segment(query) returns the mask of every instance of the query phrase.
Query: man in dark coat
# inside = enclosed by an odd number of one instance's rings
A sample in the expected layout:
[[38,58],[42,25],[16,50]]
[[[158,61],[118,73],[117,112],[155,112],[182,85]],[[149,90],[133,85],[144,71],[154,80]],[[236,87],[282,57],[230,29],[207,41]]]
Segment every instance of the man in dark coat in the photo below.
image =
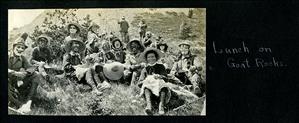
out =
[[39,82],[45,81],[41,76],[41,75],[35,72],[36,68],[37,67],[32,67],[29,63],[26,57],[25,58],[22,54],[27,47],[25,44],[25,41],[27,37],[25,38],[19,37],[13,44],[13,49],[12,53],[9,54],[8,65],[8,78],[9,82],[8,84],[9,88],[8,93],[9,106],[14,108],[18,108],[18,111],[21,112],[26,113],[31,111],[31,106],[32,100],[35,94],[36,94],[36,90]]
[[125,19],[125,17],[123,16],[121,21],[118,22],[119,25],[120,23],[120,30],[122,41],[126,43],[129,42],[128,34],[129,24]]

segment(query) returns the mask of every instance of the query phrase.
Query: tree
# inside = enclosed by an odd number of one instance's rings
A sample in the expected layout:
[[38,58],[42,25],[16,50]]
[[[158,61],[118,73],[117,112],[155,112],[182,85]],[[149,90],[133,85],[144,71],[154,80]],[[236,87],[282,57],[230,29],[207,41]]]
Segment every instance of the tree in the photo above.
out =
[[36,46],[36,38],[42,34],[45,34],[52,38],[52,41],[50,41],[49,46],[50,50],[52,51],[52,55],[55,56],[56,60],[58,61],[62,61],[63,51],[61,48],[63,41],[68,34],[67,30],[66,29],[67,24],[72,23],[76,23],[80,24],[81,21],[82,23],[82,28],[80,36],[83,37],[83,40],[86,40],[87,36],[87,29],[91,24],[92,20],[90,19],[90,15],[85,15],[87,16],[82,19],[84,20],[80,19],[76,16],[76,13],[77,9],[55,9],[57,10],[47,12],[43,22],[41,25],[37,25],[34,30],[32,34],[30,36],[32,40],[33,38],[34,44],[33,46]]

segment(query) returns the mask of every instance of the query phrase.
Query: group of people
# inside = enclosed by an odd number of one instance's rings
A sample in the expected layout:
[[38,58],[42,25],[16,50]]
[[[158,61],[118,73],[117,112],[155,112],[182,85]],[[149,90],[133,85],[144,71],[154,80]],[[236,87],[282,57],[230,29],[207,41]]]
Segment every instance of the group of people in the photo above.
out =
[[94,23],[88,28],[87,40],[85,41],[80,37],[81,25],[74,23],[67,25],[68,35],[61,46],[65,53],[63,57],[62,69],[52,68],[56,72],[49,73],[50,66],[49,65],[55,57],[51,55],[51,51],[48,47],[52,39],[48,36],[44,34],[40,35],[36,40],[37,46],[33,50],[31,59],[28,59],[22,54],[27,47],[25,43],[27,36],[21,36],[13,42],[13,49],[9,56],[8,62],[9,86],[9,106],[17,109],[21,112],[29,112],[31,105],[36,97],[43,98],[52,98],[54,92],[49,89],[52,83],[48,78],[50,74],[63,74],[61,75],[69,81],[66,85],[70,84],[75,86],[80,85],[80,91],[83,93],[90,93],[102,94],[103,90],[111,88],[112,83],[119,83],[130,86],[137,86],[141,88],[140,95],[144,97],[146,102],[145,113],[149,115],[153,114],[153,106],[154,102],[158,102],[158,114],[164,114],[166,105],[169,103],[172,97],[179,94],[175,94],[174,86],[179,87],[191,92],[195,95],[200,96],[205,93],[205,82],[201,75],[202,68],[196,55],[191,53],[190,49],[192,46],[190,41],[183,41],[178,44],[179,52],[174,55],[169,53],[167,42],[160,36],[154,38],[151,32],[146,31],[147,27],[144,19],[139,24],[139,37],[129,40],[128,31],[129,25],[123,16],[122,20],[117,23],[120,24],[121,39],[113,33],[99,35],[100,26]]

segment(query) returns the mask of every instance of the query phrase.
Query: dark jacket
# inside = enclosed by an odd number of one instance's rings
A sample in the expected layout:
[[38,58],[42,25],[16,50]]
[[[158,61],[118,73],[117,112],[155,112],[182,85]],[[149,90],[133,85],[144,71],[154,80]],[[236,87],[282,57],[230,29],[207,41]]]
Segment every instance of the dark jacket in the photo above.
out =
[[125,20],[123,20],[117,23],[120,24],[120,32],[128,32],[129,25],[127,21]]
[[139,81],[140,79],[140,81],[145,79],[148,75],[158,74],[164,76],[166,79],[167,75],[167,72],[163,64],[160,64],[156,63],[155,65],[151,66],[146,66],[142,71],[140,77]]
[[[49,62],[47,63],[51,62],[51,53],[49,48],[42,48],[42,49],[38,47],[34,49],[32,55],[32,59],[30,60],[34,60],[39,62],[43,61],[44,62]],[[32,64],[32,61],[31,62]]]

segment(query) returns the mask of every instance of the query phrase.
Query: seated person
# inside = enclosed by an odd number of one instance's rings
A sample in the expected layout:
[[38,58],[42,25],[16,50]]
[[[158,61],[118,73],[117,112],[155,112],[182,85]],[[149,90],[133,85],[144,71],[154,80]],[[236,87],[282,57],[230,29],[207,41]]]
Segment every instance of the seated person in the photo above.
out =
[[143,45],[146,47],[151,47],[152,43],[154,43],[154,40],[152,36],[152,33],[148,31],[147,33],[146,31],[146,34],[143,40]]
[[27,60],[22,54],[27,47],[25,44],[26,36],[25,40],[24,38],[18,38],[13,44],[13,48],[12,53],[9,54],[8,65],[8,77],[9,81],[8,86],[9,87],[8,92],[8,98],[9,106],[14,108],[18,108],[18,111],[25,113],[30,112],[31,110],[31,104],[34,103],[33,98],[35,96],[38,85],[41,81],[45,81],[41,76],[41,75],[35,72],[36,67],[31,66]]
[[100,26],[94,23],[88,28],[88,31],[86,45],[86,54],[91,54],[96,52],[98,50],[95,48],[95,44],[100,42],[100,40],[97,33],[98,33],[98,31],[100,27]]
[[88,76],[87,72],[89,67],[87,67],[84,65],[82,65],[82,59],[80,54],[85,50],[85,46],[83,42],[79,40],[72,40],[68,42],[67,43],[65,47],[66,51],[66,53],[63,59],[63,64],[65,73],[65,77],[69,80],[70,80],[72,85],[75,84],[75,85],[79,84],[83,84],[78,87],[82,87],[80,89],[80,91],[86,92],[84,91],[91,91],[94,84],[95,83],[88,83],[91,81],[86,81],[91,79],[90,76]]
[[49,43],[50,39],[51,38],[45,35],[42,35],[38,37],[36,42],[37,42],[38,47],[34,48],[32,53],[32,57],[30,61],[32,65],[38,66],[38,70],[45,78],[47,75],[47,74],[44,67],[45,64],[51,62],[52,58],[51,60],[51,52],[49,48],[47,47]]
[[125,63],[125,59],[126,53],[124,51],[123,45],[121,41],[118,39],[114,39],[112,42],[112,50],[113,48],[112,52],[114,53],[116,60],[117,61],[121,63]]
[[[194,91],[194,92],[198,92],[199,86],[200,84],[198,80],[200,80],[198,73],[194,71],[198,71],[199,67],[199,62],[195,55],[192,55],[190,49],[191,46],[189,41],[185,41],[179,44],[180,52],[179,52],[177,61],[174,63],[170,73],[179,79],[183,84],[187,85],[186,87]],[[204,90],[203,87],[202,90]]]
[[167,73],[165,68],[163,64],[160,64],[156,62],[162,57],[162,53],[158,50],[153,48],[147,48],[142,54],[140,59],[146,59],[143,61],[146,61],[147,65],[142,71],[139,80],[142,84],[141,90],[141,94],[144,94],[147,106],[146,105],[145,112],[149,115],[153,114],[152,113],[152,101],[158,101],[159,103],[159,114],[163,114],[165,113],[164,109],[164,105],[169,101],[170,93],[169,95],[170,91],[167,86],[165,81],[167,77]]
[[130,53],[126,54],[125,65],[126,70],[124,71],[125,81],[129,82],[129,85],[135,85],[138,79],[137,79],[140,75],[141,70],[144,65],[142,65],[139,61],[139,55],[144,51],[144,47],[141,42],[137,39],[133,39],[127,44],[127,48],[129,52]]

